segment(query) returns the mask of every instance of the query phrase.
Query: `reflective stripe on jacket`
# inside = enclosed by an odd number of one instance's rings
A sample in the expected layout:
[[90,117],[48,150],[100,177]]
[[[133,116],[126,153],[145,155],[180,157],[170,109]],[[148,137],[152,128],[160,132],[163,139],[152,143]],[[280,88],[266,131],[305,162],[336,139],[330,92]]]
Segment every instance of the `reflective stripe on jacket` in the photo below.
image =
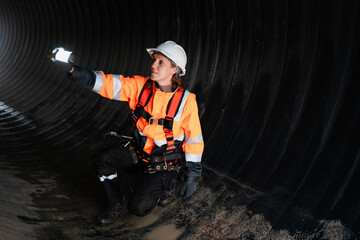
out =
[[[200,122],[198,114],[198,108],[195,95],[186,90],[177,114],[174,118],[173,127],[174,140],[178,140],[183,141],[183,150],[185,154],[186,161],[195,162],[201,162],[204,145]],[[123,101],[127,101],[131,110],[135,110],[138,100],[138,98],[147,78],[142,76],[126,77],[121,75],[109,74],[105,74],[101,71],[95,71],[96,81],[93,90],[102,96],[111,99]],[[147,139],[143,150],[149,154],[155,145],[161,146],[167,143],[162,125],[150,125],[145,119],[141,118],[137,121],[136,126],[140,134],[147,137]],[[168,103],[175,92],[166,93],[155,87],[155,83],[153,86],[153,94],[149,102],[144,109],[154,118],[165,118]]]

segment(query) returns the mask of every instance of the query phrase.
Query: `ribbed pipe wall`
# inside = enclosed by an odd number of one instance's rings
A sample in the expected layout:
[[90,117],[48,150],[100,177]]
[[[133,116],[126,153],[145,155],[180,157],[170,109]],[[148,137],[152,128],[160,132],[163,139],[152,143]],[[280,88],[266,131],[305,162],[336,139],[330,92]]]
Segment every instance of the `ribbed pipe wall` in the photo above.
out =
[[[130,125],[129,111],[126,104],[105,99],[68,81],[60,66],[45,58],[48,44],[59,45],[77,53],[77,63],[110,73],[119,73],[129,76],[136,74],[145,75],[149,73],[150,60],[145,49],[167,40],[173,40],[183,46],[188,56],[187,74],[184,79],[188,89],[196,94],[206,147],[203,159],[206,175],[215,177],[214,186],[228,180],[230,185],[246,187],[261,194],[255,199],[238,198],[236,204],[245,203],[252,212],[264,215],[275,229],[304,230],[313,221],[336,219],[357,234],[360,228],[359,164],[360,158],[360,116],[359,32],[359,5],[358,1],[185,1],[112,1],[0,0],[0,151],[2,186],[1,199],[18,211],[23,224],[15,221],[10,232],[15,232],[21,227],[25,232],[34,216],[24,214],[23,205],[32,206],[45,217],[37,222],[47,222],[54,233],[58,224],[47,211],[48,203],[44,193],[55,188],[77,192],[61,211],[75,213],[81,208],[96,212],[92,207],[99,204],[98,192],[92,192],[93,186],[97,186],[89,161],[91,154],[102,146],[101,137],[110,129],[125,133]],[[24,187],[36,201],[16,200],[17,189]],[[33,187],[40,183],[42,190],[35,193]],[[93,203],[83,203],[80,199],[95,199]],[[14,174],[18,180],[9,180],[8,174]],[[46,180],[56,178],[56,187]],[[66,221],[69,226],[82,220]],[[5,222],[8,217],[5,212],[1,218]]]

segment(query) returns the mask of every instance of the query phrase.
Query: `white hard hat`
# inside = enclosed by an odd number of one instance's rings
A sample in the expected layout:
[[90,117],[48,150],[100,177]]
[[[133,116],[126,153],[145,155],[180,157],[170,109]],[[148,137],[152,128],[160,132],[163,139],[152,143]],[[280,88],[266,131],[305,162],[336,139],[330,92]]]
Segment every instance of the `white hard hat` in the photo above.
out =
[[155,48],[150,48],[146,49],[152,58],[154,53],[159,52],[166,56],[168,58],[177,66],[180,71],[181,72],[178,72],[179,76],[184,76],[186,72],[185,66],[186,68],[187,58],[186,53],[182,47],[174,42],[175,41],[167,41],[163,43],[162,43]]

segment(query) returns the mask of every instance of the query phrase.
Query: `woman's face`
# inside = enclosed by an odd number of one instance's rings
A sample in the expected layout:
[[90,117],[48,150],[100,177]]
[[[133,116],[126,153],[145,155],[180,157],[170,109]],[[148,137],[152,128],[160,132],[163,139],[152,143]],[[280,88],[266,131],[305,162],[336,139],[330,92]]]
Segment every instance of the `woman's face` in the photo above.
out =
[[161,54],[155,53],[153,56],[153,62],[151,68],[151,80],[152,80],[159,83],[159,85],[170,85],[171,83],[172,76],[177,72],[177,68],[173,66],[170,60]]

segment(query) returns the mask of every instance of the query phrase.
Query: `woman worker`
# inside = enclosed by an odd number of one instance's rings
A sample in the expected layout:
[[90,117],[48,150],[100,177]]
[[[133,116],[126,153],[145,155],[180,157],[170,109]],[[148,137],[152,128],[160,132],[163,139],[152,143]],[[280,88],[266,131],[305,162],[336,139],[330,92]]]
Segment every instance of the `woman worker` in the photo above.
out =
[[[132,111],[132,116],[135,122],[134,134],[132,138],[121,137],[113,132],[107,134],[104,139],[110,144],[93,155],[93,161],[107,198],[107,206],[104,212],[97,219],[98,224],[102,226],[112,224],[125,209],[124,198],[120,190],[118,179],[121,173],[139,171],[143,172],[142,178],[136,188],[132,193],[127,208],[133,213],[140,216],[148,215],[157,204],[165,206],[175,198],[175,190],[179,169],[184,166],[185,170],[184,184],[181,190],[181,195],[185,198],[191,197],[196,190],[197,183],[202,171],[201,161],[204,145],[198,113],[198,109],[195,95],[182,87],[181,76],[185,75],[187,58],[184,48],[172,41],[167,41],[154,48],[146,49],[153,60],[150,77],[137,76],[125,77],[123,75],[105,74],[101,71],[93,71],[85,66],[73,66],[68,77],[80,85],[91,89],[104,97],[115,100],[127,101]],[[182,162],[187,163],[182,166]]]

